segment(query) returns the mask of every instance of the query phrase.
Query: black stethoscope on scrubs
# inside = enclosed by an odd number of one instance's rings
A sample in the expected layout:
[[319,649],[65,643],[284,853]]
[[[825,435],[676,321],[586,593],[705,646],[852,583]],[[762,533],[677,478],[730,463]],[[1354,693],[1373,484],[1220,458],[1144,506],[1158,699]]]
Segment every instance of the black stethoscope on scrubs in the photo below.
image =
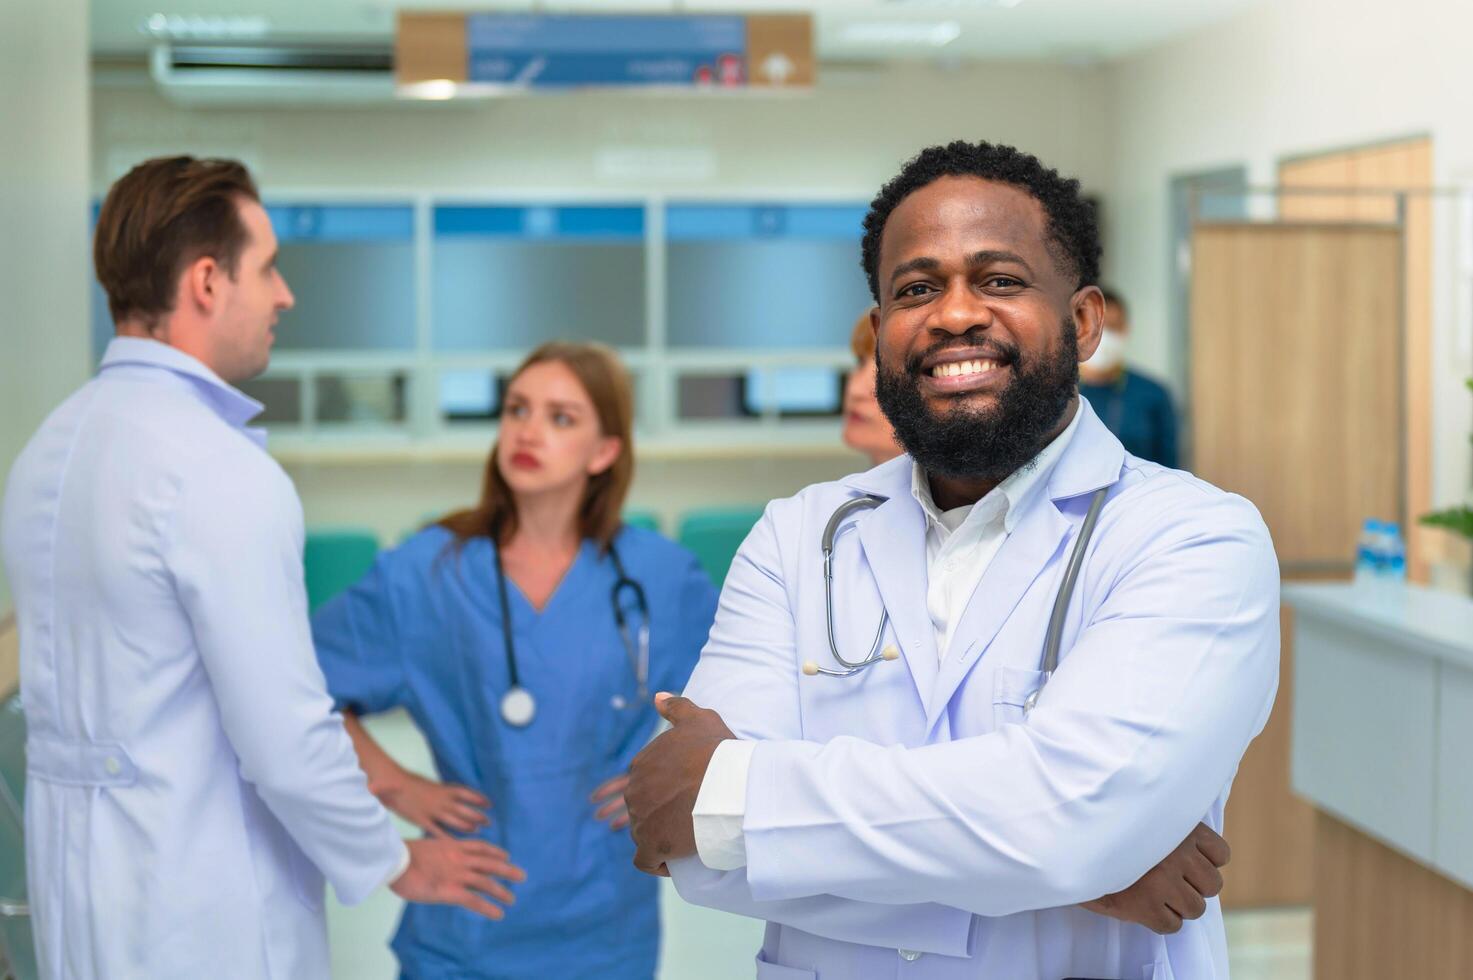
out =
[[[617,577],[611,592],[612,609],[624,648],[636,680],[637,696],[633,706],[648,702],[649,644],[649,609],[645,593],[641,585],[627,575],[615,547],[611,543],[608,552],[615,568]],[[506,579],[499,548],[493,541],[492,546],[495,559],[504,644],[510,687],[500,700],[500,715],[508,725],[519,728],[528,726],[536,717],[537,703],[531,692],[520,683],[515,653]],[[632,593],[641,621],[637,630],[632,633],[621,599],[626,590]],[[632,705],[623,694],[616,693],[611,698],[611,706],[617,710],[624,710]]]

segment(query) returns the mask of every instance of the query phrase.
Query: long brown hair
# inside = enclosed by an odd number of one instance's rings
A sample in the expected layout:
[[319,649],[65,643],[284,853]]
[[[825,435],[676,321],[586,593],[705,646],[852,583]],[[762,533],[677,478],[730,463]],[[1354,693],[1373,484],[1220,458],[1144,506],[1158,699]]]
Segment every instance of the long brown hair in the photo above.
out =
[[[611,348],[594,343],[550,342],[537,347],[517,368],[507,385],[535,364],[555,362],[565,365],[576,376],[592,402],[602,435],[620,438],[622,448],[612,466],[589,479],[579,514],[580,537],[594,539],[602,550],[607,550],[622,524],[621,512],[634,472],[632,432],[633,412],[632,386],[628,374]],[[475,507],[451,513],[436,523],[456,536],[458,546],[477,536],[489,537],[498,544],[504,544],[516,533],[518,522],[515,499],[498,466],[498,445],[494,443],[485,467],[480,501]]]

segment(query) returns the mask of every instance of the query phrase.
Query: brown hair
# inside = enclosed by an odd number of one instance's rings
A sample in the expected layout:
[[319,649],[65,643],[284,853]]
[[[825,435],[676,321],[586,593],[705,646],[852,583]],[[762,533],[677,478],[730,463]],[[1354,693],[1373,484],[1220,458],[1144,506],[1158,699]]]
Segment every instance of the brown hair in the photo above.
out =
[[237,161],[180,157],[150,159],[134,167],[112,186],[100,209],[94,240],[94,261],[98,280],[106,294],[114,323],[139,316],[149,321],[172,310],[180,276],[188,265],[202,257],[213,257],[232,278],[249,235],[237,212],[241,198],[259,202],[259,193],[247,169]]
[[874,330],[871,323],[871,308],[862,313],[856,321],[851,334],[850,343],[851,350],[858,362],[862,363],[875,355],[876,341]]
[[[508,385],[534,364],[554,362],[563,364],[573,372],[591,400],[602,434],[621,439],[621,451],[611,467],[589,479],[579,517],[581,537],[595,540],[602,550],[607,550],[622,524],[622,509],[634,472],[632,433],[633,411],[632,382],[613,350],[596,343],[549,342],[536,348],[521,364],[508,381]],[[497,445],[493,445],[485,468],[481,498],[475,507],[449,514],[436,523],[450,531],[461,545],[473,537],[486,536],[503,545],[516,533],[518,521],[514,496],[497,465]]]

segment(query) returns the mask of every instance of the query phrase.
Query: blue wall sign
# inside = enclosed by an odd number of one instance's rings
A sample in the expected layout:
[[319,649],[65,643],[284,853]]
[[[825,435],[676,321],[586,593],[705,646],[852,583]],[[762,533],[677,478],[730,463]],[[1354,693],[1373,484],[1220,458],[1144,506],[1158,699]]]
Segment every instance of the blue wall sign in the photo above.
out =
[[589,86],[681,86],[744,87],[748,79],[747,23],[743,16],[715,15],[627,15],[623,16],[472,14],[466,18],[468,54],[467,81],[527,88]]

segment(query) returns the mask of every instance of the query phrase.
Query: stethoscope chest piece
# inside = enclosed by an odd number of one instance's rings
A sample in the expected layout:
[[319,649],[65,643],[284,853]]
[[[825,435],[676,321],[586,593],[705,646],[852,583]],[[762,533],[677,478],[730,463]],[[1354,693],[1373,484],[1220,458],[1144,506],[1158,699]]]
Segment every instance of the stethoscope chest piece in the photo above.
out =
[[520,728],[528,726],[534,719],[536,712],[536,702],[530,691],[518,685],[510,688],[502,697],[500,703],[500,711],[504,721],[511,726]]

